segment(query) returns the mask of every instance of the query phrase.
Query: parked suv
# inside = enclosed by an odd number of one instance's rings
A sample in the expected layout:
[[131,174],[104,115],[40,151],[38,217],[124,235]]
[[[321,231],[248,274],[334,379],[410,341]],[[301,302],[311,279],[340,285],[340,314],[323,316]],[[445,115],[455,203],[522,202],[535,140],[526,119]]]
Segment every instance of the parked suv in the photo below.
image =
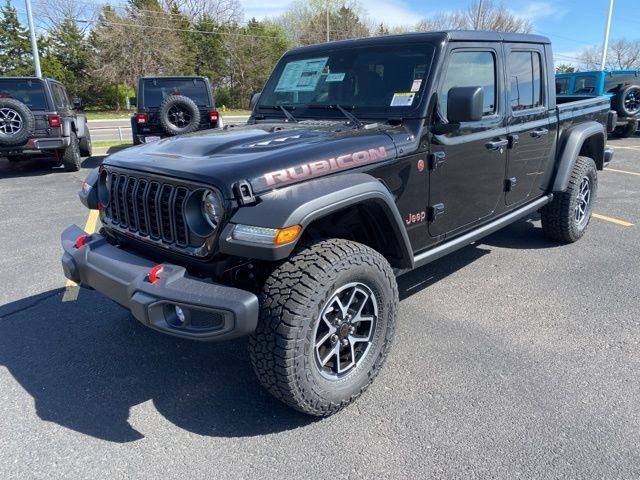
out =
[[637,130],[640,117],[640,70],[614,70],[610,71],[602,71],[580,72],[556,75],[556,93],[562,95],[590,96],[601,95],[609,97],[611,101],[611,108],[617,112],[617,121],[611,135],[618,138],[626,138],[632,136]]
[[92,152],[91,138],[85,115],[77,112],[81,107],[81,101],[77,99],[71,103],[64,86],[59,82],[49,78],[21,77],[0,77],[0,156],[6,156],[11,163],[40,154],[53,154],[68,172],[80,170],[82,156],[90,156]]
[[134,144],[146,143],[166,137],[195,132],[196,131],[223,127],[223,121],[216,108],[209,79],[201,76],[177,76],[173,77],[143,77],[138,80],[137,96],[131,100],[137,107],[136,113],[132,116],[131,121],[133,140]]
[[92,287],[130,310],[141,323],[164,333],[208,342],[249,335],[250,356],[260,381],[276,398],[308,414],[327,416],[356,400],[375,378],[390,351],[399,311],[396,276],[445,256],[517,220],[541,212],[543,233],[560,242],[577,242],[586,232],[597,193],[598,175],[614,153],[605,147],[610,100],[603,97],[555,97],[553,54],[548,38],[532,35],[453,31],[372,37],[291,49],[281,58],[255,103],[248,125],[167,139],[111,155],[87,178],[79,197],[88,208],[99,209],[103,230],[89,234],[72,224],[62,234],[64,274],[81,286]]

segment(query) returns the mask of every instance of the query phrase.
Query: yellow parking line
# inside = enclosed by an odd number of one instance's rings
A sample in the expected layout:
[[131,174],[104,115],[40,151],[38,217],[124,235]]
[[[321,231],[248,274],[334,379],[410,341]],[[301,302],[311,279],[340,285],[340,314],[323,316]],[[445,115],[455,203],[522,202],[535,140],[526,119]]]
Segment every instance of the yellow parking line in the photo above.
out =
[[607,167],[603,170],[613,172],[626,174],[636,176],[640,176],[640,172],[634,172],[622,170],[615,169]]
[[[67,279],[65,286],[65,290],[62,298],[62,302],[73,301],[77,300],[79,292],[79,287],[74,281]],[[89,214],[84,227],[84,231],[89,234],[94,233],[97,225],[97,221],[99,217],[99,210],[90,210]]]
[[626,149],[633,150],[637,151],[640,150],[640,146],[622,146],[612,145],[608,144],[607,146],[609,146],[615,149]]
[[619,225],[626,227],[630,227],[635,225],[634,224],[623,220],[603,215],[595,213],[594,214],[593,212],[592,217],[597,219],[602,220]]

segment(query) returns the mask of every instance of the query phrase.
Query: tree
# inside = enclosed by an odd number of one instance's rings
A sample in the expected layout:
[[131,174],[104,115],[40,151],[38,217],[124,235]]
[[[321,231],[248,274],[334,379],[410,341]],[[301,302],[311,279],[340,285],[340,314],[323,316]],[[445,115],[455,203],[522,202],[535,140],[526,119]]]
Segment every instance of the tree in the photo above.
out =
[[574,66],[565,64],[561,64],[556,67],[556,73],[573,73],[577,70]]
[[375,31],[375,36],[380,36],[387,35],[390,33],[388,28],[384,23],[380,23],[377,27]]
[[89,79],[89,72],[91,65],[91,60],[93,53],[83,33],[74,19],[67,15],[60,23],[49,30],[48,35],[50,46],[48,55],[54,59],[60,64],[64,78],[57,78],[64,83],[69,93],[73,96],[78,95],[83,92]]
[[236,106],[247,107],[249,103],[249,96],[256,91],[261,89],[276,62],[289,46],[289,41],[280,27],[268,21],[258,21],[252,18],[245,27],[234,27],[225,38],[230,70],[229,75],[229,84],[232,94],[232,100]]
[[189,35],[189,50],[193,53],[192,69],[195,74],[209,77],[214,88],[222,85],[229,72],[229,64],[227,60],[227,50],[225,42],[225,37],[229,34],[230,29],[222,26],[217,23],[214,18],[205,14],[198,18],[193,24],[193,31]]
[[530,33],[533,27],[529,19],[519,17],[506,8],[503,3],[497,3],[492,0],[486,0],[482,1],[474,0],[467,9],[457,10],[450,12],[442,12],[429,19],[423,19],[416,26],[416,30],[421,31],[451,29],[474,30],[482,30],[508,32]]
[[329,29],[329,40],[336,40],[360,37],[369,35],[368,23],[363,9],[356,0],[312,0],[308,1],[296,0],[291,5],[288,11],[276,20],[277,22],[289,36],[294,44],[301,45],[325,42],[327,38],[327,22]]
[[[624,69],[640,69],[640,39],[634,40],[630,40],[623,38],[619,38],[610,43],[607,55],[606,68],[611,70]],[[583,50],[578,56],[579,61],[584,68],[588,70],[596,70],[601,68],[602,47],[590,47]]]
[[238,0],[162,0],[161,6],[166,10],[170,10],[175,9],[185,15],[189,20],[193,21],[203,17],[207,17],[212,21],[217,24],[226,26],[240,23],[242,19],[242,7]]
[[73,20],[77,28],[84,34],[98,17],[101,10],[99,3],[84,1],[79,2],[75,0],[34,0],[34,10],[38,12],[38,20],[49,29],[58,28],[61,24],[69,19]]
[[28,33],[26,29],[21,25],[17,15],[17,11],[11,4],[9,0],[6,0],[5,4],[0,10],[0,75],[34,75],[31,48]]

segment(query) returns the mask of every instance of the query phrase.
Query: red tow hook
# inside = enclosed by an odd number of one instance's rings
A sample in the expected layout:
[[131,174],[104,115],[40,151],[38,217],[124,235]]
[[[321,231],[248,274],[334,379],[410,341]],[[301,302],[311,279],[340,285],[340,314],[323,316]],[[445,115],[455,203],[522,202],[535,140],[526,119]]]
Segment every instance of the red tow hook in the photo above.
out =
[[77,237],[75,241],[75,248],[79,249],[80,248],[85,245],[89,237],[88,235],[84,234],[82,234]]
[[163,266],[161,265],[156,265],[149,270],[147,278],[150,283],[152,284],[156,282],[160,277],[159,275],[163,270]]

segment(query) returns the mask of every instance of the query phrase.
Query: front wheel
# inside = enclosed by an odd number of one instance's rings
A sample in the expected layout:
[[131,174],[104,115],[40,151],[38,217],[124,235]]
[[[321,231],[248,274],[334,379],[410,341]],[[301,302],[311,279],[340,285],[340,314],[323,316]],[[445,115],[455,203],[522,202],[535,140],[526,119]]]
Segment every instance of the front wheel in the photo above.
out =
[[621,126],[616,126],[614,130],[610,134],[615,138],[628,138],[634,135],[638,127],[638,121],[630,121],[627,125]]
[[383,364],[392,342],[398,306],[398,289],[392,269],[384,257],[374,250],[364,245],[350,241],[334,239],[322,241],[300,251],[276,269],[266,281],[260,295],[261,307],[260,317],[256,331],[250,339],[250,355],[254,369],[262,385],[278,399],[298,410],[314,416],[328,416],[345,407],[361,395],[372,382]]
[[576,159],[566,191],[554,195],[553,200],[542,209],[541,216],[543,231],[549,237],[555,240],[572,243],[580,239],[584,234],[589,223],[597,194],[597,172],[595,162],[590,158],[581,156]]

